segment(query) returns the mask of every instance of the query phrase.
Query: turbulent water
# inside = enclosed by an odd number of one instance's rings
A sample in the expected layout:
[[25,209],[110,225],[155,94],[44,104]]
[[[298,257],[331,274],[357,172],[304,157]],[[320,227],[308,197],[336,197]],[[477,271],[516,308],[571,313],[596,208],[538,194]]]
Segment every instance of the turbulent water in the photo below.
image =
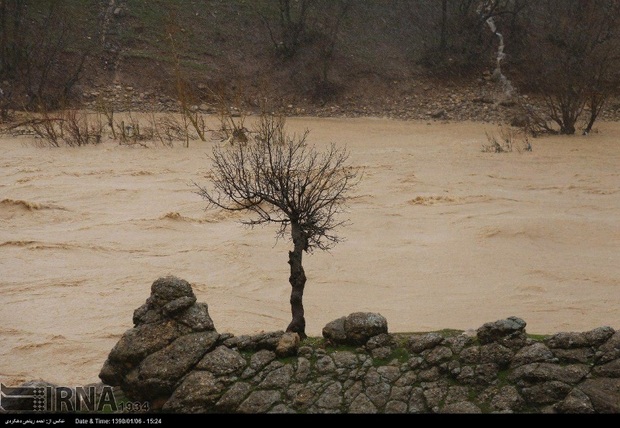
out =
[[[352,165],[364,168],[364,176],[349,207],[350,224],[339,231],[346,240],[329,252],[317,252],[303,256],[308,279],[304,297],[308,335],[320,336],[324,324],[356,311],[372,311],[385,315],[391,332],[429,331],[447,328],[466,330],[513,315],[524,318],[529,333],[547,334],[562,331],[584,331],[604,325],[620,327],[620,123],[600,123],[598,132],[586,137],[549,137],[532,140],[532,152],[488,153],[481,150],[496,129],[489,124],[403,122],[379,119],[325,119],[295,118],[286,122],[291,133],[310,129],[309,142],[320,148],[334,142],[350,149]],[[0,137],[0,298],[0,380],[7,385],[38,378],[64,385],[94,383],[110,349],[131,325],[133,310],[143,304],[155,279],[170,273],[191,282],[199,301],[207,303],[217,331],[238,334],[285,329],[290,319],[287,253],[291,243],[275,238],[276,227],[245,228],[237,222],[246,216],[206,209],[193,183],[208,184],[209,164],[207,156],[215,142],[192,141],[189,148],[130,147],[111,142],[83,148],[41,148],[29,137]]]

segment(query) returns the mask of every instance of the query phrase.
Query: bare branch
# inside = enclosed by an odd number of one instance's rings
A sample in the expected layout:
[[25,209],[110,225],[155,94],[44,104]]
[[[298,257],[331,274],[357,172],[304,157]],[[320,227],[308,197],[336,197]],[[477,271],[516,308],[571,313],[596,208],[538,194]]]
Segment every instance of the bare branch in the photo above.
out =
[[267,223],[279,224],[278,236],[283,236],[288,226],[294,223],[303,231],[308,241],[307,251],[313,248],[327,249],[340,240],[332,231],[346,223],[336,218],[344,212],[348,194],[359,181],[359,170],[346,165],[350,153],[333,144],[323,154],[307,144],[308,130],[299,136],[286,134],[284,127],[284,117],[262,115],[256,129],[247,143],[234,145],[216,145],[210,157],[213,169],[211,187],[196,185],[199,193],[207,202],[209,206],[231,211],[249,211],[256,214],[255,218],[241,222],[251,226]]

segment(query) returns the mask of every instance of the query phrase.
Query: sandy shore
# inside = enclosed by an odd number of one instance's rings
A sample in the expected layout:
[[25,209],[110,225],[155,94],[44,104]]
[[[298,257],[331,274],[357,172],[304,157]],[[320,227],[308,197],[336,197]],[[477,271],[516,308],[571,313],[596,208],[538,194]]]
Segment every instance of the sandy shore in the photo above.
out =
[[[584,331],[601,326],[620,327],[620,123],[598,123],[598,131],[588,136],[548,137],[532,140],[533,152],[485,153],[486,132],[498,132],[491,124],[404,122],[382,119],[338,119],[288,118],[289,132],[310,130],[308,141],[320,148],[332,142],[349,147],[351,163],[366,170],[349,210],[350,225],[339,231],[346,240],[331,251],[305,255],[304,265],[308,279],[304,297],[308,335],[319,336],[326,323],[355,311],[376,311],[386,317],[391,332],[431,331],[447,328],[466,330],[513,315],[525,319],[528,333],[547,334],[563,331]],[[132,326],[132,311],[144,303],[154,279],[171,273],[192,283],[199,301],[207,303],[217,330],[238,335],[285,329],[290,319],[287,253],[291,243],[275,240],[276,227],[245,228],[237,222],[243,215],[206,210],[192,183],[207,184],[208,158],[213,142],[192,141],[189,148],[129,147],[110,142],[83,148],[38,148],[29,137],[0,137],[0,297],[0,380],[8,385],[39,378],[67,386],[97,382],[100,368],[119,337]]]

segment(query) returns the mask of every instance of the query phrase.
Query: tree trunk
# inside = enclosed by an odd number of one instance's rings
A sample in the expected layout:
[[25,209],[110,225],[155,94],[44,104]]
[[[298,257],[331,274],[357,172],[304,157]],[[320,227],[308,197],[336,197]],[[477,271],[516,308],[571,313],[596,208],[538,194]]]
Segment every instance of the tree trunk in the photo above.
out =
[[0,32],[1,30],[0,39],[0,77],[4,77],[7,73],[8,54],[7,53],[7,44],[8,32],[6,24],[8,20],[6,16],[7,8],[4,0],[0,0]]
[[588,122],[584,131],[584,136],[590,133],[596,120],[597,120],[599,114],[602,110],[606,100],[606,96],[601,94],[592,94],[589,100],[590,114]]
[[440,29],[440,42],[439,49],[442,54],[446,52],[447,44],[447,35],[446,37],[447,29],[447,15],[448,17],[447,8],[447,0],[442,0],[441,22]]
[[306,278],[302,263],[302,257],[303,253],[307,248],[307,238],[305,233],[297,223],[293,222],[291,226],[291,230],[294,247],[293,251],[289,251],[289,256],[290,274],[289,281],[292,287],[290,300],[292,316],[292,320],[287,328],[286,332],[296,332],[303,339],[307,337],[305,333],[305,321],[303,303],[303,295]]
[[574,125],[572,124],[565,124],[565,125],[561,127],[560,132],[561,135],[574,135],[576,131],[576,129]]

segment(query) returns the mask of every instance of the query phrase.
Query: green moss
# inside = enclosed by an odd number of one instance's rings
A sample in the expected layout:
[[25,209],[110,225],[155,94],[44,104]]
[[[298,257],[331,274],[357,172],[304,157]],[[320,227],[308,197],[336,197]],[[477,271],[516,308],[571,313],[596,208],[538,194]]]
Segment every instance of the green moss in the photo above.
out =
[[250,361],[251,357],[257,352],[249,350],[245,350],[243,351],[239,351],[239,353],[242,357],[248,361]]
[[541,342],[548,338],[550,336],[546,335],[542,335],[530,334],[525,335],[530,339],[535,340],[533,341]]
[[502,370],[497,373],[498,387],[500,388],[506,385],[510,384],[508,377],[511,372],[511,370],[505,369],[507,370]]
[[301,346],[309,346],[316,349],[319,348],[323,347],[325,343],[325,339],[321,337],[307,337],[301,341]]
[[356,353],[358,348],[353,346],[347,345],[339,345],[337,346],[330,346],[325,348],[327,354],[331,354],[335,352],[351,352]]
[[488,402],[477,402],[472,398],[470,398],[470,401],[478,406],[483,414],[486,414],[493,413],[494,410]]
[[289,357],[284,357],[277,360],[283,364],[289,365],[297,363],[299,357],[293,356]]
[[392,335],[394,342],[395,346],[398,347],[402,347],[406,348],[411,334],[406,334],[398,333]]
[[433,332],[436,333],[440,335],[445,338],[448,338],[457,336],[462,334],[464,330],[448,329],[441,329],[443,330],[438,330]]

